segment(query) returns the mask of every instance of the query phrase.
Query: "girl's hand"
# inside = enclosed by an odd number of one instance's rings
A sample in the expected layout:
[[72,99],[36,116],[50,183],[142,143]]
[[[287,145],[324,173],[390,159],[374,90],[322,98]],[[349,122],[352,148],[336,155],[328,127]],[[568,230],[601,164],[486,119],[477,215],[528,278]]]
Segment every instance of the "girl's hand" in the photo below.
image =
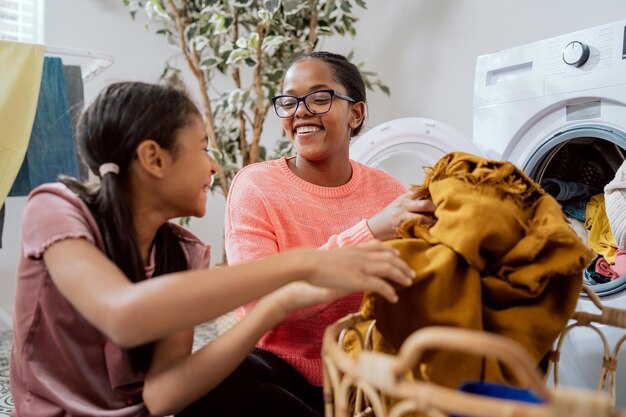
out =
[[278,314],[281,319],[294,310],[308,307],[319,304],[328,303],[351,294],[352,291],[333,288],[321,287],[315,286],[305,281],[296,281],[282,287],[265,297],[263,301],[267,301],[271,306],[279,310]]
[[431,200],[423,199],[419,195],[409,192],[400,196],[381,211],[372,217],[367,222],[369,227],[374,237],[380,240],[389,240],[397,237],[396,229],[403,221],[417,217],[421,218],[419,223],[430,224],[434,223],[433,214],[436,208],[435,204]]
[[342,293],[332,292],[322,295],[328,297],[345,295],[356,292],[367,290],[376,292],[391,302],[397,302],[397,296],[392,286],[388,281],[405,286],[410,286],[415,274],[399,256],[395,249],[379,241],[372,241],[362,245],[326,250],[316,250],[305,253],[305,262],[310,262],[312,272],[303,278],[315,286],[339,289]]

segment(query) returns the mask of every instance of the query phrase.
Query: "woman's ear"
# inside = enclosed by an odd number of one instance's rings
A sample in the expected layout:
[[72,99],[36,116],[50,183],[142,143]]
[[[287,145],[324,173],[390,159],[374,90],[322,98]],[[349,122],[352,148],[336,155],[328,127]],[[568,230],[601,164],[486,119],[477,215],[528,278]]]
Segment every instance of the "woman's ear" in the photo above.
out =
[[136,153],[136,157],[139,167],[150,176],[161,178],[164,176],[165,169],[165,165],[169,162],[170,158],[169,153],[160,146],[156,141],[149,139],[143,141],[137,146]]
[[350,112],[349,126],[351,129],[355,129],[360,126],[363,122],[365,115],[365,103],[361,101],[356,103],[352,104]]

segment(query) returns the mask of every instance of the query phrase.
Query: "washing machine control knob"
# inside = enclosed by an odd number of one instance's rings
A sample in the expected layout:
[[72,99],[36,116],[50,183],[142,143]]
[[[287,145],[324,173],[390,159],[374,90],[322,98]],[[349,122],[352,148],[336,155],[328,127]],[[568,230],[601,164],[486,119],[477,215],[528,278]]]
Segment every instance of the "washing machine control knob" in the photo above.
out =
[[590,53],[589,46],[578,41],[571,41],[564,49],[562,55],[563,61],[568,65],[579,67],[583,65],[588,60]]

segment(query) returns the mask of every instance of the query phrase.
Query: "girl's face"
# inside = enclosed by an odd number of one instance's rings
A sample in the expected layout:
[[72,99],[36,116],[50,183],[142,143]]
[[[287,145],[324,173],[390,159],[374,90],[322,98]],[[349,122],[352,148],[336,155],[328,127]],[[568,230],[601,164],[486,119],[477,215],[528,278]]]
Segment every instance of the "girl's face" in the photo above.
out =
[[[347,101],[334,97],[329,112],[322,114],[311,114],[301,101],[296,112],[292,117],[280,119],[282,126],[299,156],[307,160],[317,162],[333,160],[338,158],[347,160],[351,128],[350,123],[359,117],[357,108]],[[333,89],[342,94],[348,95],[346,89],[332,78],[331,70],[329,66],[320,59],[309,58],[298,62],[290,67],[284,77],[282,94],[300,97],[315,91]]]
[[178,148],[172,154],[172,160],[167,177],[168,201],[172,204],[176,217],[191,216],[202,217],[206,212],[207,195],[215,173],[217,172],[218,166],[214,159],[208,153],[208,141],[203,120],[199,115],[192,115],[192,122],[179,131],[176,139]]

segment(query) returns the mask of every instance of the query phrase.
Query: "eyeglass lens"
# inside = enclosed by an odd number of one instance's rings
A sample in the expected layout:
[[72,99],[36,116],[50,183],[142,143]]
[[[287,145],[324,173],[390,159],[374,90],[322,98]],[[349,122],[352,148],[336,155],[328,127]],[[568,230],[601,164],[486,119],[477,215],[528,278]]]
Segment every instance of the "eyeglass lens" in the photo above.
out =
[[[304,103],[308,111],[314,114],[319,114],[328,112],[332,104],[332,94],[328,92],[315,92],[304,97]],[[296,113],[299,100],[297,97],[282,97],[275,102],[277,112],[282,117],[289,117]]]

